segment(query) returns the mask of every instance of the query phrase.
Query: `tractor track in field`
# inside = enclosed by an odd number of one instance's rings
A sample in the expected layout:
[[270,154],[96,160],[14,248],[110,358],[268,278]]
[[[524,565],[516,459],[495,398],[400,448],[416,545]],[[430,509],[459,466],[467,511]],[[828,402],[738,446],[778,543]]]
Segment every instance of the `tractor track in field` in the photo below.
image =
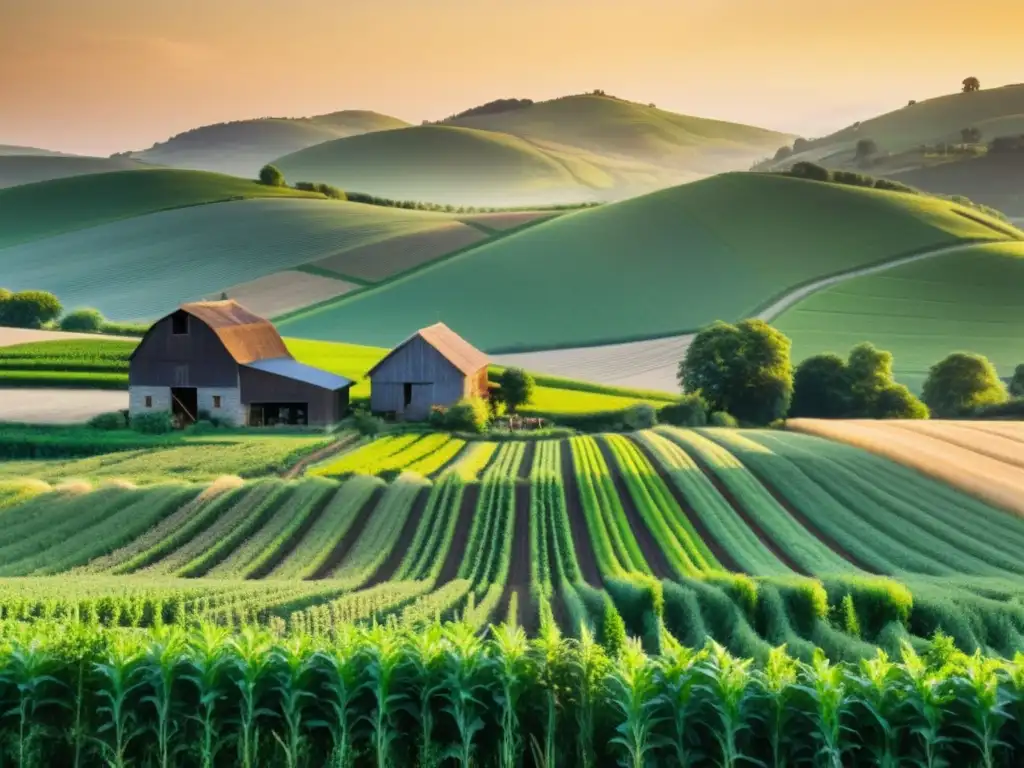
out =
[[783,508],[788,513],[804,528],[828,548],[857,568],[871,574],[878,574],[877,570],[865,564],[840,545],[811,522],[804,513],[795,507],[762,473],[749,465],[745,465],[751,473]]
[[334,441],[320,449],[303,457],[297,462],[280,473],[282,479],[293,479],[298,477],[309,467],[343,451],[359,440],[358,435],[352,434],[342,439]]
[[350,527],[323,564],[316,571],[311,578],[315,580],[325,579],[334,570],[341,565],[345,558],[361,535],[370,517],[376,510],[385,490],[384,486],[375,489],[358,514]]
[[502,621],[507,614],[512,592],[516,590],[519,594],[517,609],[517,624],[522,627],[529,633],[536,630],[536,612],[531,611],[530,578],[531,549],[530,544],[530,517],[531,487],[526,479],[518,479],[515,484],[514,493],[514,511],[510,565],[504,592],[500,600],[497,616]]
[[629,528],[633,534],[644,558],[653,575],[660,580],[665,579],[674,580],[678,577],[658,543],[656,538],[642,517],[630,492],[611,448],[603,438],[594,439],[608,468],[617,494],[626,517]]
[[397,540],[385,560],[369,580],[362,588],[369,588],[391,580],[410,548],[423,516],[430,494],[430,487],[424,487],[419,490],[410,511]]
[[646,459],[668,489],[682,512],[721,566],[727,570],[738,573],[743,571],[722,543],[713,537],[698,514],[692,509],[687,500],[675,483],[668,471],[661,464],[645,445],[635,440],[631,440]]
[[475,481],[465,487],[458,512],[458,516],[451,541],[445,555],[445,559],[436,582],[437,587],[456,578],[466,549],[472,524],[472,518],[475,513],[480,494],[480,481]]
[[602,583],[600,571],[589,534],[586,518],[581,499],[578,480],[575,471],[570,443],[566,440],[558,443],[560,454],[560,465],[565,491],[566,510],[574,552],[584,581],[591,586],[600,587]]

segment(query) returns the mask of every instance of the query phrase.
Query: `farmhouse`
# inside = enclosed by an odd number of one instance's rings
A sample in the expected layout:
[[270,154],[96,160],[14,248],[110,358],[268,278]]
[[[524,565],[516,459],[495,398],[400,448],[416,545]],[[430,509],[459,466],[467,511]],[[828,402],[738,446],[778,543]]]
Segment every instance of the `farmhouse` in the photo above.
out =
[[348,408],[350,380],[298,362],[292,357],[274,326],[233,300],[187,303],[152,325],[132,354],[129,362],[130,415],[169,410],[180,425],[195,422],[201,413],[233,425],[272,426],[281,424],[328,425],[341,420]]
[[419,330],[388,353],[368,374],[371,381],[371,410],[376,413],[391,414],[404,419],[417,420],[426,418],[433,406],[450,406],[462,399],[473,396],[486,397],[488,392],[487,357],[441,322]]

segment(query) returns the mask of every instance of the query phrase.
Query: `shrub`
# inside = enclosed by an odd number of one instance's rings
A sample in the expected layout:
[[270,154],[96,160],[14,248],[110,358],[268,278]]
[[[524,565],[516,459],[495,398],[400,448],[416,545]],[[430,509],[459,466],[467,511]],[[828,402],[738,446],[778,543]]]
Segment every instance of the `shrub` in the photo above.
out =
[[931,367],[923,388],[923,399],[936,417],[954,417],[964,415],[979,407],[1004,403],[1008,398],[1007,391],[995,368],[984,356],[957,351]]
[[847,416],[851,409],[850,377],[845,360],[834,354],[822,354],[807,358],[797,367],[794,377],[794,391],[789,417],[834,418],[842,418]]
[[629,407],[624,410],[622,420],[625,428],[631,431],[650,428],[656,425],[658,421],[657,417],[657,413],[654,407],[648,404],[643,403],[639,403]]
[[708,422],[710,426],[719,427],[736,428],[738,425],[737,419],[727,412],[721,411],[716,411],[711,413]]
[[259,176],[260,183],[268,186],[281,187],[286,186],[286,181],[283,173],[275,166],[271,164],[267,164],[260,169]]
[[909,194],[920,194],[918,190],[910,186],[900,182],[888,179],[881,178],[874,180],[873,187],[880,190],[898,192]]
[[380,433],[383,428],[383,423],[381,419],[372,415],[369,411],[364,408],[358,408],[354,410],[352,417],[353,425],[360,434],[366,436],[375,436]]
[[43,291],[30,290],[7,294],[5,297],[0,297],[0,325],[23,328],[39,328],[59,317],[63,309],[59,300],[51,293]]
[[707,415],[708,409],[707,404],[699,393],[691,393],[685,395],[676,402],[665,405],[657,412],[658,422],[681,427],[699,427],[707,424]]
[[855,156],[855,160],[863,160],[875,155],[879,152],[879,148],[876,142],[869,138],[859,139],[856,145]]
[[877,392],[871,417],[879,419],[928,419],[930,415],[929,408],[908,389],[905,385],[894,383]]
[[452,431],[463,432],[481,433],[486,430],[488,423],[488,409],[486,404],[482,399],[474,397],[462,400],[448,409],[444,420],[446,428]]
[[1019,364],[1016,368],[1009,384],[1009,394],[1015,397],[1024,397],[1024,364]]
[[117,430],[127,428],[127,421],[123,412],[118,411],[97,414],[88,421],[88,427],[100,430]]
[[106,320],[98,310],[90,308],[81,308],[73,311],[64,316],[60,321],[59,326],[61,330],[71,332],[100,332],[106,324]]
[[165,434],[170,433],[173,429],[172,414],[168,411],[140,413],[132,417],[130,425],[132,429],[144,434]]
[[832,178],[829,170],[816,164],[804,161],[793,164],[788,174],[796,177],[810,180],[827,182]]

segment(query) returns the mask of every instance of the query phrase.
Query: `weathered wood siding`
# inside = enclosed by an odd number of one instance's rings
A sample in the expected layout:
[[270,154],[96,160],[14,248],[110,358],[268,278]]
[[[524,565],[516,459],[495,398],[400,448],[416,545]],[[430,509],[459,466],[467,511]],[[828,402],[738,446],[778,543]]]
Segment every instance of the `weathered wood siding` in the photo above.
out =
[[154,325],[146,334],[137,348],[129,366],[129,386],[196,387],[238,387],[238,366],[215,333],[208,327],[194,317],[189,317],[188,334],[172,335],[172,316],[168,316]]
[[250,405],[254,403],[307,403],[307,420],[309,425],[324,426],[336,423],[347,413],[349,401],[349,389],[345,388],[337,391],[330,390],[268,372],[242,366],[240,370],[242,404],[247,413]]
[[[432,405],[450,406],[467,395],[467,377],[434,348],[417,336],[386,360],[380,366],[371,376],[371,410],[375,412],[393,412],[414,421],[428,417]],[[412,383],[412,402],[407,408],[404,404],[404,386]]]

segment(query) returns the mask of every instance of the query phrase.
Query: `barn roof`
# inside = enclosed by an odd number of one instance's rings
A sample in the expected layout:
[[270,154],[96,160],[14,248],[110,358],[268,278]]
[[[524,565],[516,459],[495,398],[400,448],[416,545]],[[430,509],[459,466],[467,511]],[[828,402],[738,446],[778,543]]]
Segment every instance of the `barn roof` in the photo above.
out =
[[265,372],[325,389],[335,391],[353,385],[352,381],[346,378],[299,362],[290,357],[260,360],[247,364],[247,368]]
[[416,338],[420,338],[435,349],[456,368],[468,377],[489,364],[488,357],[444,324],[440,322],[419,330],[394,348],[368,372],[368,376],[373,374],[383,363]]
[[240,364],[247,364],[261,360],[292,357],[276,329],[268,320],[253,313],[234,300],[195,302],[181,305],[180,309],[207,325],[219,338],[233,359]]

